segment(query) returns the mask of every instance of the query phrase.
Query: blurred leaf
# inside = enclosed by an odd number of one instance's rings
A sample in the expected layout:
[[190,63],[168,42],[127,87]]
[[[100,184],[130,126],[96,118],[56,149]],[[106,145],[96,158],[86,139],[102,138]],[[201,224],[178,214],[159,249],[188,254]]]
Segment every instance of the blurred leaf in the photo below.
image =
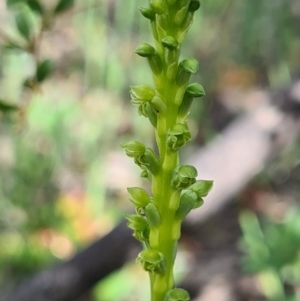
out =
[[24,3],[27,1],[25,0],[6,0],[7,7],[10,7],[20,3]]
[[0,111],[4,113],[8,113],[12,111],[15,111],[19,109],[17,106],[13,105],[7,103],[1,99],[0,100]]
[[23,48],[19,45],[15,44],[17,43],[12,42],[8,42],[8,43],[4,45],[4,48],[8,50],[23,50]]
[[54,14],[55,13],[57,14],[62,12],[68,9],[72,6],[73,6],[75,1],[73,0],[60,0],[57,4],[54,10]]
[[19,12],[15,17],[15,21],[16,21],[17,28],[20,33],[26,40],[30,41],[31,32],[31,28],[29,20],[25,12],[21,11],[23,12]]
[[37,67],[36,74],[36,78],[37,82],[41,82],[45,80],[46,78],[50,76],[52,72],[54,67],[53,66],[53,62],[49,59],[45,59],[44,61],[40,62],[38,66]]
[[35,79],[29,78],[27,78],[23,83],[23,87],[27,88],[32,89],[35,87],[36,83]]
[[283,300],[285,299],[284,288],[281,280],[277,272],[271,269],[269,270],[263,271],[263,272],[259,274],[260,283],[261,283],[264,293],[270,300]]
[[42,15],[44,11],[43,7],[42,6],[39,2],[38,0],[28,0],[27,3],[31,10],[37,13]]

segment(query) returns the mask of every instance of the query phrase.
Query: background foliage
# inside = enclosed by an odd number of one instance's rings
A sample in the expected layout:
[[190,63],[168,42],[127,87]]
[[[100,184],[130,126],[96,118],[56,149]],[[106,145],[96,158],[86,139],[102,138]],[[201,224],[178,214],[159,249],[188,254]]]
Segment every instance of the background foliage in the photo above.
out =
[[[145,64],[132,54],[140,41],[150,40],[147,23],[140,17],[137,7],[146,4],[147,0],[113,0],[61,1],[9,0],[0,2],[0,243],[0,286],[4,292],[19,280],[52,263],[69,258],[79,249],[108,232],[122,217],[122,211],[128,210],[125,189],[129,183],[138,183],[138,169],[128,173],[131,168],[120,152],[119,145],[133,136],[144,141],[152,141],[151,127],[133,112],[129,103],[128,86],[151,81]],[[217,94],[235,96],[255,88],[275,89],[288,86],[299,72],[300,52],[300,2],[296,0],[215,0],[204,1],[185,44],[184,55],[196,57],[200,64],[200,71],[196,80],[206,87],[207,101],[195,105],[191,127],[198,136],[194,143],[204,144],[226,125],[223,111],[219,114]],[[278,198],[287,208],[285,218],[277,220],[261,207],[246,208],[256,212],[263,221],[262,229],[255,214],[248,212],[241,214],[241,225],[243,232],[242,247],[249,251],[244,266],[263,278],[266,296],[271,300],[284,300],[284,284],[295,287],[291,298],[299,298],[299,208],[299,141],[284,152],[280,158],[251,184],[251,189],[278,204]],[[141,276],[135,265],[129,264],[125,269],[113,275],[95,288],[95,300],[121,300],[133,294],[141,297],[148,292],[133,285]],[[234,116],[250,109],[252,104],[242,98],[230,97],[229,101],[222,104],[224,111]],[[178,263],[178,277],[182,277],[186,265],[184,255]],[[294,245],[288,252],[277,252],[285,245]],[[124,287],[121,294],[114,287]],[[261,203],[266,199],[259,197]]]

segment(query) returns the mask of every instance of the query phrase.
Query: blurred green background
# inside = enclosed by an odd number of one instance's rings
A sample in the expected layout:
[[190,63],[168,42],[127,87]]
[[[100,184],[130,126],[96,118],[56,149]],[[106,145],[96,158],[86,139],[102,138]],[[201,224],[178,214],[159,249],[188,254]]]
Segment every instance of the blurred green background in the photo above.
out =
[[[12,44],[11,40],[24,45],[26,40],[16,25],[16,15],[23,10],[29,17],[34,36],[41,28],[41,14],[23,1],[0,1],[0,103],[23,107],[20,113],[8,113],[3,109],[0,118],[0,290],[7,291],[16,283],[43,268],[60,261],[68,259],[80,249],[106,234],[122,219],[122,214],[131,208],[126,196],[126,187],[141,182],[137,168],[133,167],[118,146],[133,137],[149,144],[153,143],[152,129],[146,120],[139,116],[129,100],[129,85],[152,82],[146,62],[133,53],[138,43],[151,41],[147,22],[136,9],[147,4],[147,0],[78,0],[69,8],[49,19],[40,40],[39,59],[52,59],[54,66],[53,74],[44,81],[38,91],[25,88],[23,82],[35,75],[36,57]],[[192,79],[205,86],[207,98],[195,104],[190,123],[195,138],[191,144],[204,145],[226,126],[215,117],[216,95],[234,91],[240,95],[257,88],[271,90],[288,87],[300,70],[300,0],[204,0],[182,49],[183,57],[194,56],[200,62],[200,72]],[[268,300],[299,300],[300,263],[299,256],[300,241],[299,232],[299,153],[300,141],[287,149],[270,168],[253,180],[253,189],[267,197],[282,198],[275,188],[285,174],[292,175],[286,190],[293,191],[288,195],[294,202],[286,202],[286,223],[279,222],[261,209],[259,221],[256,214],[248,210],[241,213],[240,220],[242,230],[241,247],[249,252],[244,264],[245,271],[257,274],[266,285],[265,294]],[[144,300],[147,295],[147,276],[133,263],[129,263],[126,267],[108,278],[95,287],[91,300],[135,300],[131,296]],[[253,105],[245,98],[232,98],[226,109],[232,115],[243,114]],[[185,256],[180,256],[177,270],[179,279],[186,271]],[[40,4],[50,12],[57,4],[57,0],[40,0]],[[295,288],[289,299],[282,298],[285,283]],[[288,254],[283,255],[285,243],[293,246]],[[146,285],[135,286],[137,280]],[[282,255],[269,256],[277,251]],[[269,291],[269,286],[277,288]]]

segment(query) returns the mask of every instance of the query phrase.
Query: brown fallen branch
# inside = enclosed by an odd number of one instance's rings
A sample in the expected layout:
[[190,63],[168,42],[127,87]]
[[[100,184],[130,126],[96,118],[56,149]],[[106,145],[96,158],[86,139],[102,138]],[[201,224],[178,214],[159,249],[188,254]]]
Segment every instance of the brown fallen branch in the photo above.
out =
[[78,254],[71,260],[58,265],[50,269],[37,274],[17,287],[13,292],[6,297],[0,299],[2,301],[72,301],[79,297],[86,292],[97,282],[113,271],[121,268],[123,264],[131,258],[136,255],[135,248],[137,251],[140,247],[139,243],[132,237],[131,232],[123,222],[103,238],[93,244],[85,250]]
[[[264,94],[265,100],[264,105],[253,112],[236,120],[214,141],[204,149],[198,151],[189,159],[199,171],[199,178],[215,180],[214,190],[206,200],[204,207],[190,214],[186,224],[188,228],[204,221],[225,206],[231,198],[245,186],[255,174],[262,170],[266,163],[272,159],[286,145],[292,142],[299,132],[299,120],[291,117],[290,112],[282,112],[272,105],[268,95]],[[140,245],[131,237],[131,232],[123,223],[103,238],[67,262],[60,264],[53,268],[40,273],[22,284],[6,297],[0,299],[0,301],[72,301],[86,292],[98,281],[113,271],[120,268],[128,259],[132,249]]]

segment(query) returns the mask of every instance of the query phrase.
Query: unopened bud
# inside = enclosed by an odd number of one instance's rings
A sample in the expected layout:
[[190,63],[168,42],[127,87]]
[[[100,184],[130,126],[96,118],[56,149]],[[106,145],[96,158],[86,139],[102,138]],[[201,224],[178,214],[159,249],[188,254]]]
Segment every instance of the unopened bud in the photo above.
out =
[[150,197],[147,192],[143,189],[138,187],[129,187],[131,188],[127,188],[127,190],[129,194],[129,201],[135,205],[137,207],[145,207],[150,201]]
[[195,207],[195,203],[197,203],[198,198],[196,193],[188,189],[186,192],[181,195],[180,200],[179,206],[177,210],[175,215],[177,219],[181,220],[185,220],[184,219],[189,212]]
[[178,68],[177,79],[176,79],[178,86],[181,86],[187,84],[190,78],[190,76],[198,71],[199,67],[198,61],[193,58],[189,58],[182,61],[180,63]]
[[121,146],[125,151],[127,156],[130,157],[134,158],[142,156],[145,152],[146,148],[144,144],[140,142],[136,141],[130,141],[130,142],[122,144]]
[[139,9],[142,15],[146,18],[152,21],[156,20],[155,19],[155,14],[154,10],[150,7],[140,7]]
[[188,292],[186,290],[178,288],[177,288],[170,290],[167,294],[165,301],[188,301],[190,300],[190,296]]
[[194,83],[189,85],[188,85],[185,92],[182,102],[179,108],[178,115],[180,118],[184,119],[189,114],[192,103],[194,98],[201,97],[205,95],[205,93],[204,89],[200,84]]
[[199,197],[203,197],[207,196],[210,190],[212,189],[213,185],[213,181],[202,180],[198,180],[197,182],[190,187],[190,190],[194,191],[198,196]]
[[154,55],[155,55],[156,51],[154,47],[147,43],[142,43],[136,48],[135,53],[136,53],[140,56],[145,57],[150,57]]
[[191,0],[190,4],[189,5],[189,12],[193,12],[192,13],[196,11],[200,8],[201,5],[199,0]]
[[162,42],[163,46],[169,49],[177,49],[178,45],[179,45],[177,41],[174,37],[170,36],[168,36],[163,39],[162,38]]

